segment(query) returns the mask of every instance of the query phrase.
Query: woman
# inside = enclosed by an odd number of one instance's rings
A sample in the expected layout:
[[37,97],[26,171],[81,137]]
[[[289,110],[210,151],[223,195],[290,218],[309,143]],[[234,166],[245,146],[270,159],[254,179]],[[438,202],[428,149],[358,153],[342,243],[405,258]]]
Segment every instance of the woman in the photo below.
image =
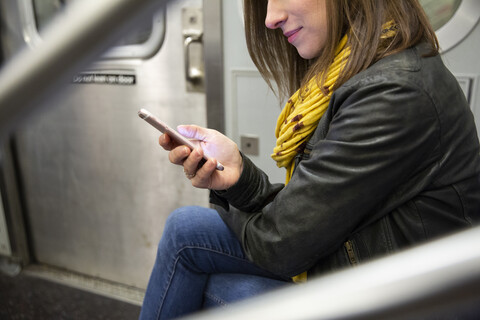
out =
[[[196,207],[182,208],[172,214],[167,222],[147,291],[141,317],[159,319],[173,318],[212,305],[227,303],[289,284],[292,278],[296,281],[363,262],[472,225],[480,221],[480,165],[478,140],[473,118],[463,94],[455,79],[444,66],[438,54],[438,42],[418,0],[245,0],[245,20],[247,40],[250,55],[267,82],[273,80],[281,95],[292,94],[277,122],[277,143],[273,156],[279,166],[287,169],[286,185],[270,184],[267,177],[239,152],[235,143],[218,132],[194,126],[178,127],[183,135],[200,141],[200,147],[191,152],[184,146],[175,145],[167,134],[160,137],[160,145],[169,151],[170,162],[181,166],[194,187],[211,189],[211,201],[218,205],[217,210]],[[204,151],[214,158],[198,167]],[[225,171],[215,170],[216,158],[224,165]]]

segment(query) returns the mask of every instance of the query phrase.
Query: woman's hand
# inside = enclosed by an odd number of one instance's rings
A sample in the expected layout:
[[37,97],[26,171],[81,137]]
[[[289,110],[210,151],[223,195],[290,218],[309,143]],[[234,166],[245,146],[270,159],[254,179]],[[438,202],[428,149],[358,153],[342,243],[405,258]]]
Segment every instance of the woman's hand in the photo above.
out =
[[[170,151],[169,155],[169,159],[172,163],[183,166],[185,174],[191,181],[192,185],[198,188],[206,188],[216,190],[223,190],[228,188],[235,184],[238,180],[242,171],[242,158],[236,143],[217,131],[193,125],[186,125],[177,127],[178,132],[189,139],[197,140],[198,147],[192,151],[186,145],[179,145],[172,140],[168,134],[161,135],[158,142],[163,148]],[[199,168],[200,161],[202,161],[204,152],[211,158]],[[225,167],[223,171],[216,170],[217,160]]]

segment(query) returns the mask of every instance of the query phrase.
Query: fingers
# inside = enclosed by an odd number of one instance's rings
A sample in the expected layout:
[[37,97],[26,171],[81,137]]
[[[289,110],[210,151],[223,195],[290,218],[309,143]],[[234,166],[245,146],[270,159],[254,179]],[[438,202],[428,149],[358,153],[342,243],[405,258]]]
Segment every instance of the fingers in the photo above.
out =
[[161,147],[168,151],[173,149],[177,146],[173,140],[172,140],[168,134],[164,134],[159,137],[159,143]]
[[160,146],[166,150],[171,150],[172,148],[171,144],[171,140],[169,136],[166,134],[164,134],[159,137],[159,142]]
[[169,161],[174,164],[181,165],[184,167],[184,171],[187,176],[192,177],[194,176],[201,165],[200,164],[203,160],[203,151],[200,147],[192,151],[186,146],[179,146],[169,151]]
[[164,134],[159,137],[159,142],[160,146],[169,152],[169,161],[174,164],[182,165],[185,159],[190,155],[191,151],[189,147],[182,145],[180,146],[173,141],[168,134]]
[[[210,159],[204,163],[203,159],[203,150],[200,148],[196,148],[198,149],[193,150],[183,163],[184,171],[185,174],[188,179],[191,180],[192,186],[199,188],[210,188],[212,181],[212,175],[216,170],[216,162],[214,159]],[[199,164],[203,162],[203,164]]]
[[204,163],[201,168],[198,169],[195,174],[192,178],[189,178],[191,182],[192,186],[193,186],[197,188],[202,188],[211,189],[212,187],[212,180],[213,182],[212,176],[215,172],[216,170],[216,161],[212,159],[210,159]]
[[[194,187],[201,188],[207,188],[211,189],[214,182],[220,178],[216,174],[216,168],[217,162],[213,158],[205,162],[203,158],[204,152],[200,146],[193,150],[184,145],[178,145],[168,134],[164,134],[159,137],[159,145],[166,150],[170,151],[168,156],[171,163],[183,166],[185,175],[191,182]],[[202,141],[207,131],[200,127],[196,126],[179,126],[178,128],[180,133],[186,137]]]
[[179,146],[172,149],[169,153],[169,161],[174,164],[179,165],[183,165],[186,160],[190,155],[192,153],[190,149],[186,146]]
[[203,157],[203,152],[201,148],[196,148],[195,150],[191,151],[188,157],[184,159],[183,163],[184,171],[189,174],[191,175],[195,173],[196,175],[197,169],[198,171],[200,161],[202,161]]

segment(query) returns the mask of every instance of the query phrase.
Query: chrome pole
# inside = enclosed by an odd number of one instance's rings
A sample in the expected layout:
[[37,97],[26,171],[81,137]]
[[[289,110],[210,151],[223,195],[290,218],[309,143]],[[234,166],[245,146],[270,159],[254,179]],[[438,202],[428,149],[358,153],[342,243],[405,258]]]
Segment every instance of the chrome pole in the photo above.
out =
[[38,110],[41,105],[58,90],[70,82],[71,77],[106,50],[139,22],[151,15],[166,4],[167,0],[83,0],[70,2],[63,11],[42,34],[42,43],[34,49],[27,47],[13,57],[0,73],[0,136],[9,132],[25,117]]

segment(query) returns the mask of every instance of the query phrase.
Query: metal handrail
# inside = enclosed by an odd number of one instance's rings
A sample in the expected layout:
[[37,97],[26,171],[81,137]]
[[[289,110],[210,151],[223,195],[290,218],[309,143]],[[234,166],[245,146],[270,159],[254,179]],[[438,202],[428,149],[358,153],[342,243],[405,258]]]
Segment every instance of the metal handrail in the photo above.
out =
[[362,265],[356,268],[335,273],[313,280],[305,284],[286,288],[232,305],[226,310],[213,310],[183,318],[187,320],[207,320],[273,319],[277,320],[344,319],[419,319],[457,308],[468,302],[477,301],[476,311],[480,311],[478,303],[480,299],[480,226],[408,250],[403,252]]
[[0,74],[0,138],[15,128],[21,120],[38,110],[50,97],[55,96],[56,91],[69,83],[72,76],[90,63],[104,52],[117,41],[130,29],[166,4],[169,0],[83,0],[70,2],[63,11],[42,34],[43,43],[34,49],[26,47],[4,66]]

